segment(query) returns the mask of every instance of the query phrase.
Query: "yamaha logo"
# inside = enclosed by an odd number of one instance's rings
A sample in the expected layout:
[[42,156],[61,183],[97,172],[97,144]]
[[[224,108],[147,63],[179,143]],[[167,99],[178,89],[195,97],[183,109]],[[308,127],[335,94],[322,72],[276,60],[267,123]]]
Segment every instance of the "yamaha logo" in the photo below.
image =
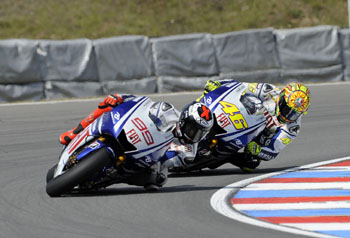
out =
[[236,145],[241,146],[243,145],[242,141],[240,139],[236,139],[234,140]]
[[114,114],[114,118],[117,120],[121,119],[120,118],[120,116],[119,112],[117,112]]
[[210,97],[208,97],[206,101],[209,105],[210,104],[212,103],[212,98]]

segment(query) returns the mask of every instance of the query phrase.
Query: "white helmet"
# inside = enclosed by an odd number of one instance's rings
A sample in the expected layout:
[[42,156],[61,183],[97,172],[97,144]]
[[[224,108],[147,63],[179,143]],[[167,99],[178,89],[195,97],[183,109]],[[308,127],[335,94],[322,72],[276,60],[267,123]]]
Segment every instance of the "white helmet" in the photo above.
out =
[[213,115],[209,108],[203,104],[198,102],[195,102],[188,105],[182,110],[177,128],[177,132],[179,140],[183,144],[191,144],[196,143],[202,140],[209,132],[213,125]]

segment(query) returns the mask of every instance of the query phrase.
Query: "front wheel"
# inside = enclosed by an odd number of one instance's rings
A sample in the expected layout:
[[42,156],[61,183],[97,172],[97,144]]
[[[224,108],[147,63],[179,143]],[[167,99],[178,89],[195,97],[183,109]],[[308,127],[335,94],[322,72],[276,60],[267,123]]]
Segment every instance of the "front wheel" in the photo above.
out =
[[46,180],[47,184],[51,179],[53,179],[57,166],[57,164],[55,165],[51,168],[49,169],[47,173]]
[[101,171],[104,167],[110,163],[110,154],[104,146],[103,148],[89,154],[81,161],[78,164],[71,168],[63,174],[51,179],[47,182],[46,189],[47,194],[52,197],[57,197],[69,192],[76,186],[81,183],[92,177],[97,173]]

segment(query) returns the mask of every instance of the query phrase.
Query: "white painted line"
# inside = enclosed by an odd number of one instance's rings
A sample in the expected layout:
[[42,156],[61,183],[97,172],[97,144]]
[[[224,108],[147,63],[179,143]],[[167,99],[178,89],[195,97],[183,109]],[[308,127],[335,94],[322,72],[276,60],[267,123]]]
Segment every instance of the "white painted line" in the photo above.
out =
[[253,225],[258,226],[265,228],[277,230],[301,235],[305,235],[313,237],[335,237],[333,236],[316,233],[310,231],[300,230],[295,228],[282,226],[262,221],[248,216],[241,213],[234,209],[228,199],[241,188],[246,186],[254,182],[267,178],[288,172],[292,172],[298,170],[307,169],[324,165],[329,164],[340,162],[350,159],[350,157],[345,157],[328,161],[320,162],[291,169],[284,170],[280,172],[276,172],[267,174],[243,180],[229,185],[217,191],[211,198],[210,202],[213,209],[219,213],[232,219]]
[[[295,170],[306,169],[314,168],[317,167],[330,164],[341,162],[346,160],[350,160],[350,156],[346,157],[345,157],[331,160],[327,161],[320,162],[311,164],[310,165],[306,165],[295,168]],[[283,171],[285,172],[288,170]]]
[[257,183],[249,185],[243,189],[246,191],[249,190],[249,191],[254,190],[293,190],[302,189],[300,190],[309,189],[350,189],[350,182],[316,182],[312,183],[261,183]]
[[349,167],[347,166],[343,166],[345,167],[335,167],[337,168],[330,167],[326,167],[314,168],[305,170],[297,171],[299,173],[322,173],[320,172],[324,173],[328,172],[330,173],[334,172],[341,171],[349,170]]
[[233,207],[238,210],[287,210],[291,209],[295,210],[302,209],[326,209],[333,208],[331,209],[338,208],[350,208],[350,201],[346,202],[342,201],[343,202],[317,202],[295,203],[283,203],[283,205],[274,203],[254,204],[234,204]]
[[315,168],[309,171],[316,171],[321,172],[319,171],[326,172],[334,172],[339,171],[350,170],[350,166],[334,166],[329,167],[321,167]]
[[281,223],[281,225],[293,227],[301,229],[312,230],[324,231],[331,230],[346,230],[350,231],[350,223],[311,223],[313,224],[307,223]]

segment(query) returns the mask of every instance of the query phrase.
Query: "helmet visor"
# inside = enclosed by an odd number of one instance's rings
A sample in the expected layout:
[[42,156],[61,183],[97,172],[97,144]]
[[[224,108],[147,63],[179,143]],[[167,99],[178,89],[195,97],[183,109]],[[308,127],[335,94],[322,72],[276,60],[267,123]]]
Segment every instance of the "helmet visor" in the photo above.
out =
[[196,143],[203,139],[206,136],[207,132],[202,130],[195,125],[194,123],[188,122],[182,127],[182,132],[184,137],[192,143]]
[[283,121],[289,122],[293,122],[297,120],[303,113],[304,112],[298,112],[289,107],[286,103],[284,99],[280,101],[279,105],[280,115],[279,115]]

